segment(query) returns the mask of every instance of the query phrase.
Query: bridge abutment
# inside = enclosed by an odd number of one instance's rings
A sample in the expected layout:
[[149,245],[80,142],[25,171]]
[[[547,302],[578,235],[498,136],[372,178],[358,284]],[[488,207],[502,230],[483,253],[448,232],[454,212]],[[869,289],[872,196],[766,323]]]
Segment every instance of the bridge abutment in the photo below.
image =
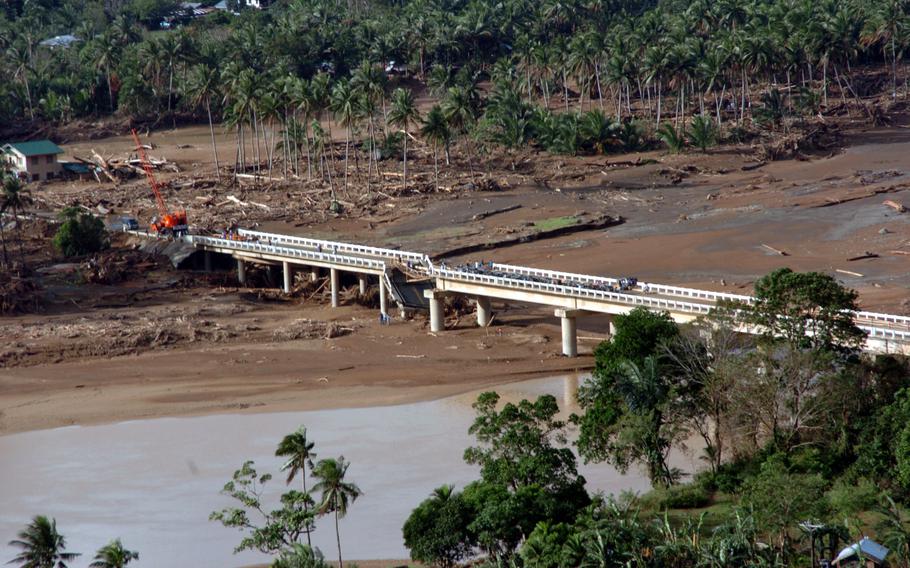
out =
[[580,313],[580,310],[560,309],[555,309],[555,315],[561,319],[562,343],[562,352],[565,357],[577,357],[577,317]]

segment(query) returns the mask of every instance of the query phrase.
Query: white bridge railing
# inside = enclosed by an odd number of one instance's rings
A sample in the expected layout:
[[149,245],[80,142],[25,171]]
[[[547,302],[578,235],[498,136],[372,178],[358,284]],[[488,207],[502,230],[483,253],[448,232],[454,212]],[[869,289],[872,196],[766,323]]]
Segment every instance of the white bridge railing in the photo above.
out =
[[240,251],[261,253],[275,256],[316,261],[384,272],[386,265],[384,261],[360,257],[313,251],[267,244],[255,241],[241,241],[191,235],[184,237],[185,241],[193,244]]
[[327,252],[352,254],[383,258],[387,258],[405,262],[409,261],[423,263],[427,260],[427,256],[419,253],[332,241],[284,235],[243,229],[239,229],[238,233],[243,236],[256,238],[260,240],[278,244],[283,244],[320,250]]
[[708,314],[713,307],[709,305],[692,303],[640,295],[589,289],[584,287],[537,282],[461,271],[444,268],[434,268],[429,272],[432,276],[519,290],[524,291],[541,292],[573,298],[599,300],[636,306],[641,306],[693,314]]
[[[433,264],[427,255],[406,251],[241,229],[237,233],[253,240],[238,240],[190,235],[182,238],[187,242],[196,245],[266,254],[384,272],[388,266],[387,261],[415,263],[414,269],[429,276],[519,290],[541,292],[573,298],[598,300],[634,306],[640,306],[695,315],[706,315],[719,300],[747,303],[755,302],[752,296],[709,291],[639,281],[633,293],[613,292],[588,288],[584,284],[615,285],[620,281],[616,278],[557,271],[506,264],[492,263],[492,270],[514,274],[516,278],[497,276],[454,269]],[[876,312],[858,311],[854,315],[858,327],[873,338],[910,343],[910,317]],[[142,231],[128,231],[136,236],[157,237],[153,234]],[[547,279],[554,282],[544,282],[518,278],[522,276]],[[694,301],[676,300],[675,297]]]

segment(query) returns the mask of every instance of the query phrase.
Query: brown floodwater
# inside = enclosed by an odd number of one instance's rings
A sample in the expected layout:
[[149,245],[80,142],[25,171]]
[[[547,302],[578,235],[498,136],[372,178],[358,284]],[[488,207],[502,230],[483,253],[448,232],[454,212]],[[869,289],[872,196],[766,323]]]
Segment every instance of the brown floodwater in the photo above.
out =
[[[302,412],[151,419],[96,426],[59,428],[0,437],[0,543],[7,543],[37,513],[56,518],[59,531],[67,537],[67,549],[84,555],[70,567],[87,566],[94,551],[113,538],[121,537],[126,547],[140,551],[141,565],[157,567],[214,567],[241,566],[266,561],[266,556],[253,552],[231,553],[242,534],[207,520],[210,512],[232,503],[218,491],[246,459],[255,460],[258,471],[275,473],[275,479],[266,486],[266,501],[273,502],[285,487],[273,449],[282,436],[305,424],[319,458],[343,456],[352,463],[347,476],[365,493],[352,506],[340,526],[345,559],[407,558],[400,529],[411,510],[437,486],[446,483],[461,487],[478,477],[478,469],[462,462],[462,450],[473,442],[466,432],[474,416],[471,406],[478,392],[433,401],[394,406]],[[579,377],[570,375],[508,384],[495,388],[507,401],[553,393],[570,412]],[[638,470],[622,475],[607,465],[581,466],[590,490],[611,493],[648,490],[648,481]],[[330,559],[336,555],[332,518],[319,519],[313,541]],[[691,456],[675,455],[673,464],[691,472],[696,460]],[[0,564],[14,557],[14,549],[0,545]]]

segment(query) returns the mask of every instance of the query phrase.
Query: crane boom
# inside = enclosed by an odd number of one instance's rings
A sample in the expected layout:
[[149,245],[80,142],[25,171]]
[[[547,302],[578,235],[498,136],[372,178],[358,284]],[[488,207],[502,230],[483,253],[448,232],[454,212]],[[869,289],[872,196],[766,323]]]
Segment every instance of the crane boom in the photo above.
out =
[[142,166],[145,172],[154,195],[157,207],[162,218],[168,214],[167,208],[161,193],[156,179],[154,175],[149,161],[135,129],[132,129],[132,135],[136,145],[136,150],[139,155]]
[[170,235],[177,236],[186,235],[189,229],[185,210],[169,212],[152,169],[150,162],[139,139],[137,132],[133,128],[132,135],[136,145],[136,149],[154,195],[159,214],[157,218],[152,220],[149,226],[151,230],[161,235]]

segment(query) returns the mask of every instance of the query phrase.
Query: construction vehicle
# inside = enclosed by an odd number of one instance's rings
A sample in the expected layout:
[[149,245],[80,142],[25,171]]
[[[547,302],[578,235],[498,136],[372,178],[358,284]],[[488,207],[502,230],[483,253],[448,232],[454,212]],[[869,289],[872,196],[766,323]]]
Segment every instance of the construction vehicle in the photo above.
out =
[[136,149],[154,195],[159,214],[151,220],[149,227],[151,232],[164,236],[182,236],[188,233],[187,215],[185,210],[169,211],[161,193],[160,188],[152,170],[152,166],[145,153],[144,147],[140,141],[137,132],[133,128],[132,135],[136,145]]

